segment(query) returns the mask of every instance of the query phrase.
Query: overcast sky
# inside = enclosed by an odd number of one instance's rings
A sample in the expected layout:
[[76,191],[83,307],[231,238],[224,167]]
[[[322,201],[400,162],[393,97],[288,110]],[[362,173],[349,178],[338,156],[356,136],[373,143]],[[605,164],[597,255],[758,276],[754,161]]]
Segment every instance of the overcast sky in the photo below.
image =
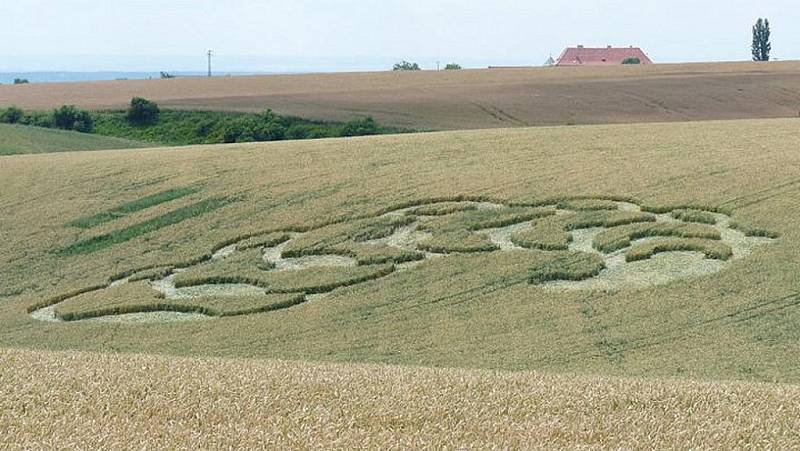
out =
[[749,60],[750,28],[757,17],[769,17],[773,31],[773,56],[782,59],[800,59],[800,3],[796,0],[715,0],[703,1],[675,0],[263,0],[0,0],[0,71],[43,70],[204,70],[204,51],[210,48],[216,52],[215,67],[220,71],[284,71],[377,69],[404,58],[432,67],[437,60],[458,62],[474,68],[490,65],[542,64],[551,53],[556,57],[565,45],[639,45],[657,62]]

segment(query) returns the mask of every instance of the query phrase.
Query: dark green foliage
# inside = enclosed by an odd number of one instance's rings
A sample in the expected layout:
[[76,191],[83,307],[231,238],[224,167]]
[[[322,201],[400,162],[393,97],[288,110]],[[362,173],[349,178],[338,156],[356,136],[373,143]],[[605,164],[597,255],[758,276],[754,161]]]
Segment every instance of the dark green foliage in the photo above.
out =
[[351,120],[343,125],[339,135],[345,137],[358,136],[374,135],[379,133],[379,127],[372,117],[365,117]]
[[164,145],[184,145],[271,141],[290,139],[313,139],[408,132],[397,128],[380,126],[371,118],[358,118],[345,123],[338,123],[307,120],[291,116],[279,116],[268,110],[261,114],[221,112],[181,111],[160,111],[157,105],[144,99],[133,99],[128,111],[102,111],[88,112],[79,110],[73,106],[63,106],[51,113],[27,112],[15,107],[0,109],[0,123],[12,123],[49,128],[60,128]]
[[13,84],[17,85],[24,84],[28,84],[29,82],[29,80],[28,79],[20,78],[15,78],[13,82]]
[[156,103],[140,97],[134,97],[131,101],[129,108],[127,111],[127,119],[130,124],[136,126],[152,125],[158,121],[160,110]]
[[640,58],[636,57],[628,57],[623,60],[621,64],[626,65],[636,65],[641,64]]
[[222,131],[222,142],[227,143],[246,142],[277,141],[285,138],[285,129],[281,125],[271,121],[266,118],[260,118],[256,116],[244,116],[236,119],[225,125]]
[[445,66],[444,70],[461,70],[462,68],[462,66],[456,63],[449,63]]
[[12,106],[5,109],[0,110],[0,123],[13,124],[19,123],[23,119],[24,115],[24,111],[18,107]]
[[418,63],[414,63],[403,60],[402,62],[396,63],[393,67],[392,71],[417,71],[421,70],[421,69]]
[[57,251],[56,254],[61,257],[93,253],[117,244],[125,242],[146,234],[154,232],[160,229],[207,213],[222,207],[230,202],[228,199],[218,198],[213,198],[195,203],[143,222],[137,223],[123,229],[112,232],[81,241]]
[[54,122],[54,118],[52,112],[23,112],[23,115],[19,118],[18,123],[22,125],[34,126],[38,127],[49,128],[56,128]]
[[161,71],[160,74],[160,78],[163,79],[170,79],[175,78],[175,75],[172,74],[167,72]]
[[314,139],[347,136],[398,133],[402,130],[380,126],[371,119],[358,119],[345,123],[335,123],[307,120],[295,117],[276,115],[270,111],[260,114],[219,112],[181,111],[161,111],[158,122],[147,126],[132,126],[122,112],[95,112],[95,132],[99,134],[167,145],[182,145],[272,141],[291,139]]
[[126,203],[112,209],[90,216],[79,218],[69,223],[70,226],[87,229],[116,219],[141,210],[187,196],[197,192],[201,189],[197,187],[185,187],[167,190]]
[[768,19],[759,18],[753,27],[752,32],[753,35],[751,49],[753,61],[760,61],[765,62],[770,60],[771,44],[770,39],[771,33]]
[[56,128],[67,130],[72,130],[80,132],[89,133],[92,131],[93,125],[93,120],[89,112],[84,110],[79,109],[73,105],[65,105],[58,108],[53,111],[53,123]]

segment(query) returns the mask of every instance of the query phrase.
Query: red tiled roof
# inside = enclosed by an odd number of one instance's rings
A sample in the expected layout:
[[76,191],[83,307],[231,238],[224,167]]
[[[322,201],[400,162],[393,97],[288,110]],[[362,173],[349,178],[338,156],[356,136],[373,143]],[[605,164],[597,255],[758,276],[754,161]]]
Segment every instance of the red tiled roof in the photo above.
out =
[[642,50],[637,47],[621,48],[610,47],[602,48],[588,48],[580,46],[578,47],[571,47],[564,50],[556,62],[556,66],[606,65],[619,65],[627,58],[639,58],[641,64],[652,64],[652,62]]

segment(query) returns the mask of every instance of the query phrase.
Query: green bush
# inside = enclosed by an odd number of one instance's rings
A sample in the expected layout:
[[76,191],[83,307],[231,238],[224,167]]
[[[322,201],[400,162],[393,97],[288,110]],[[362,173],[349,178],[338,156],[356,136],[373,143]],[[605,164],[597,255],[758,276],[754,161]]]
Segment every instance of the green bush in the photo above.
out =
[[23,119],[24,115],[24,111],[17,107],[13,106],[2,110],[0,110],[0,123],[14,124],[19,123]]
[[627,65],[636,65],[641,64],[640,58],[636,57],[626,57],[622,62],[622,64]]
[[421,69],[418,63],[414,63],[403,60],[402,62],[396,63],[393,67],[392,71],[417,71],[421,70]]
[[344,124],[340,132],[340,136],[346,137],[357,136],[374,135],[380,132],[377,124],[372,117],[369,117],[354,119]]
[[91,116],[88,111],[78,109],[78,108],[73,105],[65,105],[58,108],[53,111],[53,123],[56,128],[67,130],[72,130],[80,132],[89,133],[92,131],[93,121]]
[[140,97],[134,97],[131,101],[130,105],[127,111],[127,120],[132,125],[139,126],[151,125],[159,121],[160,109],[156,103]]
[[461,70],[462,68],[462,66],[456,63],[450,63],[446,65],[444,69],[447,70]]
[[13,84],[17,85],[22,84],[28,84],[29,82],[29,80],[28,79],[20,78],[15,78],[13,82]]
[[228,123],[223,127],[222,138],[224,143],[250,142],[271,141],[280,140],[284,139],[286,130],[279,123],[266,121],[264,117],[260,116],[242,116]]

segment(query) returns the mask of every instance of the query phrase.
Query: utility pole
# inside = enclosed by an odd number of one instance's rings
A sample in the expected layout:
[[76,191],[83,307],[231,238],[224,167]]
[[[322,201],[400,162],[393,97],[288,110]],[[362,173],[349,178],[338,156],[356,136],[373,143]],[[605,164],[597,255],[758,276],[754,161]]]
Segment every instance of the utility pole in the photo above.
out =
[[212,50],[209,49],[207,52],[208,60],[208,76],[209,78],[213,76],[212,75],[211,61],[213,53]]

